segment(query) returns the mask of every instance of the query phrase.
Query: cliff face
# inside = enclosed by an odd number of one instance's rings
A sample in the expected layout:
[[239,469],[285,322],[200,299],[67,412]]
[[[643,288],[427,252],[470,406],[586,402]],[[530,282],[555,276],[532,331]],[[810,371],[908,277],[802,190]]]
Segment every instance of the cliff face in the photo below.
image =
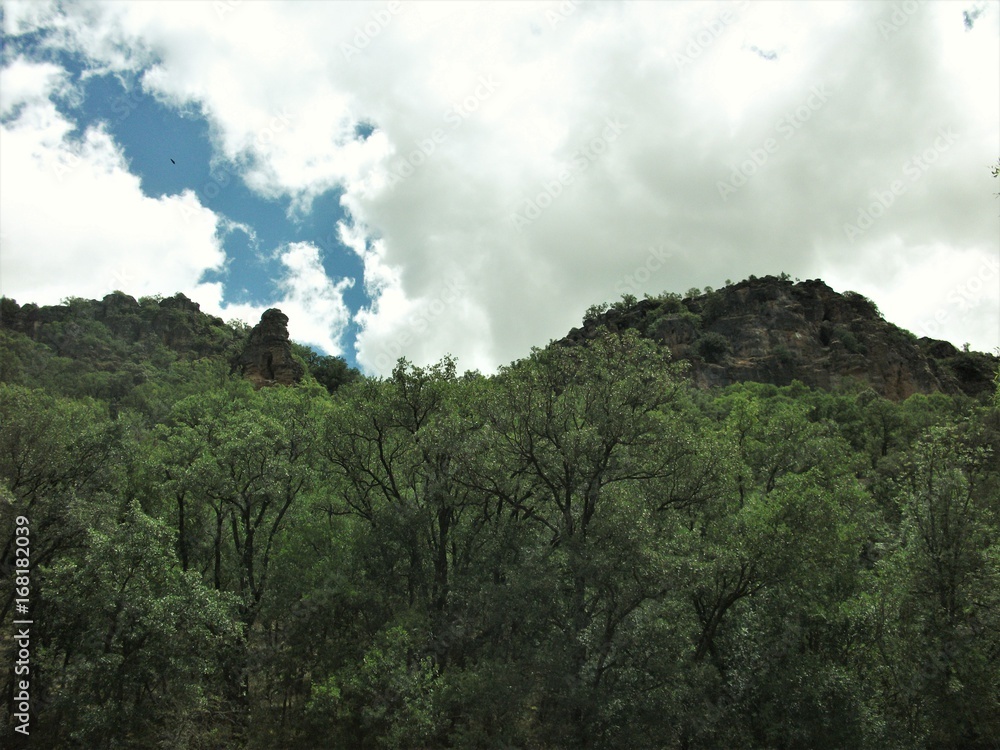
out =
[[304,369],[292,356],[292,351],[287,327],[288,317],[279,310],[273,308],[264,312],[258,325],[253,328],[243,351],[234,363],[233,370],[238,371],[258,388],[273,385],[292,385],[298,383],[304,375]]
[[747,280],[714,292],[687,299],[646,299],[629,306],[616,305],[570,332],[559,344],[576,345],[595,335],[599,325],[615,331],[631,328],[668,346],[676,358],[690,361],[692,379],[705,388],[749,380],[786,386],[796,379],[810,386],[831,389],[857,380],[889,399],[900,400],[916,393],[963,393],[974,396],[993,389],[992,381],[998,360],[992,355],[961,352],[948,343],[914,336],[884,320],[873,303],[856,293],[838,294],[820,280],[795,283],[774,277]]

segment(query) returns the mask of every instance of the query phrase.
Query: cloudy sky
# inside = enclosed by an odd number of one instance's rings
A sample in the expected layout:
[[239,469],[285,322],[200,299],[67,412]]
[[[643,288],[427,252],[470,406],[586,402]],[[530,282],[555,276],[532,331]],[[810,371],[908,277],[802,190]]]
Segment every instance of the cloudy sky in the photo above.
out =
[[462,369],[493,370],[568,332],[591,304],[784,272],[871,296],[888,319],[917,333],[992,352],[1000,341],[1000,184],[990,173],[1000,154],[1000,2],[492,2],[278,2],[219,0],[200,2],[2,2],[3,51],[0,78],[0,294],[46,305],[70,296],[96,298],[118,289],[135,296],[184,292],[213,314],[255,322],[268,306],[288,313],[292,337],[374,373],[386,373],[399,355],[424,364],[453,353]]

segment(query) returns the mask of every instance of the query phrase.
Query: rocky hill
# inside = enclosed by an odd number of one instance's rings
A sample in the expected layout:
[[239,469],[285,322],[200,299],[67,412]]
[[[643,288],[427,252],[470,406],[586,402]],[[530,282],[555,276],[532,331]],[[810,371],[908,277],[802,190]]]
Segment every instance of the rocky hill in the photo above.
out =
[[691,362],[691,377],[704,388],[748,381],[787,385],[795,379],[815,388],[834,389],[856,381],[895,401],[914,394],[940,392],[975,396],[992,391],[998,358],[988,354],[960,351],[947,342],[918,337],[886,321],[871,301],[855,292],[837,293],[820,280],[797,282],[772,276],[748,279],[708,293],[682,298],[678,295],[619,302],[609,308],[591,308],[581,328],[576,328],[556,344],[577,345],[594,336],[601,326],[613,331],[631,329],[668,346],[677,358]]
[[137,353],[149,355],[156,346],[164,347],[175,355],[187,356],[192,358],[223,355],[242,339],[243,333],[234,330],[221,319],[201,312],[199,305],[180,293],[168,298],[148,297],[138,300],[121,292],[114,292],[99,300],[72,298],[59,305],[40,306],[30,303],[19,306],[15,300],[7,298],[0,299],[0,328],[20,333],[35,341],[46,345],[54,355],[79,359],[112,359],[124,349],[137,346]]
[[70,397],[93,397],[110,403],[114,412],[118,405],[136,407],[142,390],[144,402],[160,399],[156,392],[163,383],[188,382],[192,390],[199,388],[193,368],[203,371],[237,372],[258,386],[299,383],[307,373],[331,392],[359,375],[340,357],[322,355],[289,339],[286,316],[277,309],[264,312],[260,324],[251,330],[237,321],[226,322],[201,310],[198,304],[180,293],[170,297],[144,297],[137,299],[118,291],[98,300],[71,298],[58,305],[19,304],[11,298],[0,298],[0,381],[44,389]]

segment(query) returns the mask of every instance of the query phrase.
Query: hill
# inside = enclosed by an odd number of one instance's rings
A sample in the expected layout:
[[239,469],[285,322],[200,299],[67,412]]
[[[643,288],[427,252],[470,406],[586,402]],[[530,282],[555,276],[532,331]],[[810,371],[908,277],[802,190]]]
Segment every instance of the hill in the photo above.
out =
[[307,347],[287,340],[286,317],[277,310],[278,332],[266,326],[253,329],[236,320],[228,322],[203,312],[198,304],[180,293],[170,297],[144,297],[138,300],[117,290],[98,301],[72,297],[60,305],[40,306],[30,303],[20,305],[11,298],[0,298],[0,381],[44,389],[54,394],[73,397],[92,397],[107,402],[114,414],[121,405],[135,408],[155,420],[169,404],[160,402],[168,390],[174,399],[219,383],[231,372],[239,371],[258,384],[270,381],[269,364],[276,356],[290,374],[288,382],[299,379],[306,372],[331,392],[358,375],[340,358],[321,355]]
[[613,306],[590,308],[581,328],[574,328],[558,345],[575,345],[593,338],[602,326],[612,331],[635,330],[645,337],[666,345],[676,358],[689,361],[692,380],[701,387],[722,386],[748,381],[784,386],[798,380],[814,388],[835,389],[856,380],[891,400],[902,400],[916,393],[978,396],[992,392],[998,357],[988,354],[960,351],[948,342],[918,337],[885,320],[874,303],[856,292],[837,293],[819,279],[795,283],[786,278],[767,276],[742,281],[717,290],[684,298],[671,294],[639,301],[627,298]]
[[[840,750],[996,750],[1000,723],[1000,398],[969,398],[990,359],[921,342],[882,320],[872,302],[811,282],[753,278],[724,290],[592,308],[574,338],[538,349],[494,374],[459,373],[452,357],[425,368],[402,362],[388,378],[365,378],[288,340],[286,315],[269,309],[254,328],[207,316],[186,297],[75,299],[51,308],[0,302],[0,614],[20,621],[0,639],[0,662],[25,666],[0,678],[0,747],[168,748],[423,750],[439,748]],[[829,388],[750,382],[696,389],[685,369],[703,386],[737,377],[809,378]],[[885,399],[855,380],[885,389],[903,400]]]

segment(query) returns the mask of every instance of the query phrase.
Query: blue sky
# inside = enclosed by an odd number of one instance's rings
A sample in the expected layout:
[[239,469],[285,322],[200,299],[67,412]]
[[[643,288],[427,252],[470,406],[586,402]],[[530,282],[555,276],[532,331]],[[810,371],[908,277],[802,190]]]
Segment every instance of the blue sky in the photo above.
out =
[[566,333],[594,302],[708,286],[781,271],[871,296],[889,320],[913,331],[992,352],[1000,343],[1000,203],[990,169],[1000,155],[1000,3],[992,2],[554,2],[65,2],[0,0],[4,38],[0,89],[0,294],[47,305],[69,296],[100,297],[115,289],[138,296],[184,292],[212,314],[254,323],[268,306],[287,312],[293,338],[375,374],[388,372],[399,355],[425,365],[451,353],[463,368],[491,371]]
[[[199,201],[218,215],[247,228],[226,232],[221,239],[227,260],[224,269],[206,271],[202,281],[223,282],[222,305],[246,304],[266,307],[281,294],[276,282],[282,272],[280,261],[266,250],[297,242],[309,242],[321,248],[322,269],[332,278],[360,278],[364,270],[360,261],[337,237],[336,224],[346,219],[338,201],[342,192],[333,188],[314,199],[309,212],[289,218],[290,197],[264,198],[248,188],[239,177],[239,166],[216,157],[209,132],[210,124],[197,108],[181,110],[167,106],[142,89],[138,82],[111,73],[81,79],[87,68],[78,55],[63,55],[58,60],[73,80],[80,80],[81,98],[77,106],[66,107],[65,114],[76,122],[79,132],[103,122],[129,164],[129,171],[140,179],[142,193],[154,199],[194,189]],[[361,286],[352,286],[344,291],[344,301],[354,310],[368,302]],[[343,334],[348,339],[356,332],[350,323]],[[356,366],[350,347],[341,352]]]

